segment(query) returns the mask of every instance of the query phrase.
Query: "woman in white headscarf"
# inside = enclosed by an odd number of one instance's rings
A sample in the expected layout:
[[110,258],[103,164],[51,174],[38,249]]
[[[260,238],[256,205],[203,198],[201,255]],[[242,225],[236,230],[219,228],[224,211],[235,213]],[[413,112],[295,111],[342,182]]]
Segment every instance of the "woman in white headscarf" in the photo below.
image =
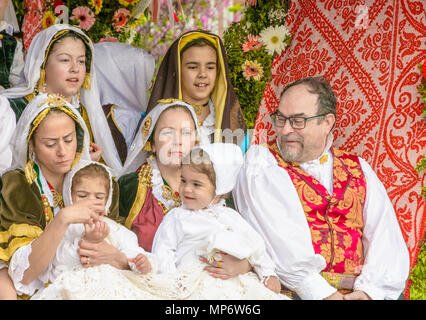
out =
[[[40,94],[32,100],[24,110],[13,135],[11,145],[13,153],[12,166],[2,176],[3,185],[1,190],[0,205],[0,270],[8,266],[8,271],[18,294],[31,295],[45,284],[38,278],[47,268],[68,225],[83,222],[96,221],[104,208],[91,201],[64,208],[61,194],[65,174],[82,159],[90,160],[89,147],[89,133],[84,121],[79,112],[69,103],[59,95]],[[115,216],[118,216],[117,203],[118,194],[116,191],[114,205]]]
[[106,164],[113,169],[114,173],[121,171],[122,165],[100,103],[93,63],[93,46],[91,41],[79,28],[58,24],[50,27],[38,33],[32,41],[26,56],[21,82],[16,86],[2,92],[0,98],[0,165],[0,172],[10,165],[11,151],[8,145],[15,125],[25,107],[37,94],[42,92],[60,94],[64,96],[73,106],[79,110],[88,128],[91,139],[91,150],[93,159],[99,159],[101,153]]
[[128,152],[128,148],[131,144],[135,135],[136,128],[142,113],[145,112],[148,100],[148,93],[152,78],[154,74],[155,62],[155,58],[142,49],[135,47],[131,45],[118,42],[102,42],[94,44],[94,64],[96,72],[101,103],[117,148],[122,163],[124,163]]

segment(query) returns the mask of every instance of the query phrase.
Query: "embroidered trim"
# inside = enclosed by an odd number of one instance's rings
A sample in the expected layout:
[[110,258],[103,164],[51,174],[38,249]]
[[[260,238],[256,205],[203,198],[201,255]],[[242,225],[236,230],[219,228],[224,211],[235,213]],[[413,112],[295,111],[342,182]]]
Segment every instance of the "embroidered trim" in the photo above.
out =
[[[152,177],[151,175],[152,192],[154,196],[158,201],[162,203],[167,210],[167,212],[172,209],[181,205],[181,200],[174,195],[172,189],[164,184],[163,179],[160,172],[155,158],[154,158],[151,164],[152,166]],[[164,212],[164,207],[163,210]]]

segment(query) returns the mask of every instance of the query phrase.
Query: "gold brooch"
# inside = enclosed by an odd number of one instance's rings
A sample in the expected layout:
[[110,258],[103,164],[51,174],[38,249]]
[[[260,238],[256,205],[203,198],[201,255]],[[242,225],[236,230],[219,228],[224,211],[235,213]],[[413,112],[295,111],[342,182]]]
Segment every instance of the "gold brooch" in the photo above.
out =
[[321,165],[327,162],[328,158],[328,155],[326,154],[322,156],[321,156],[319,160],[319,161]]
[[50,108],[51,107],[56,107],[65,106],[67,102],[66,103],[66,99],[63,95],[57,94],[48,94],[48,98],[39,105],[42,106],[45,104],[48,104]]

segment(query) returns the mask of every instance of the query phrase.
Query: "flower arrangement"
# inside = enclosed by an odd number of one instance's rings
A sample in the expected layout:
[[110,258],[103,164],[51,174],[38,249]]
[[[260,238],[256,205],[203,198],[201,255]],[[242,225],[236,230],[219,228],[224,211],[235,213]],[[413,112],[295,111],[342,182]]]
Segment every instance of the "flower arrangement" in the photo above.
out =
[[[56,23],[67,23],[80,27],[94,42],[113,41],[127,43],[142,48],[154,56],[158,64],[169,46],[181,33],[189,30],[200,29],[208,30],[218,33],[219,16],[226,12],[231,5],[231,0],[217,0],[213,1],[199,0],[180,0],[182,11],[178,6],[176,1],[158,0],[159,9],[158,22],[154,23],[151,11],[152,0],[36,0],[42,3],[42,28],[44,29]],[[27,9],[26,4],[34,0],[12,0],[17,14],[18,23],[22,24]],[[139,8],[148,7],[139,17],[134,14]],[[68,10],[64,13],[57,8],[63,4]],[[224,20],[225,24],[231,23],[228,15]],[[174,11],[171,16],[170,12],[170,5]],[[234,12],[234,16],[238,16],[239,12]]]
[[284,51],[290,43],[291,35],[284,25],[289,3],[289,0],[274,0],[270,1],[262,0],[250,0],[248,6],[244,9],[241,21],[232,23],[225,32],[224,37],[224,43],[227,53],[229,68],[233,85],[241,106],[246,123],[248,128],[253,128],[258,113],[258,109],[267,83],[271,80],[271,68],[273,59]]

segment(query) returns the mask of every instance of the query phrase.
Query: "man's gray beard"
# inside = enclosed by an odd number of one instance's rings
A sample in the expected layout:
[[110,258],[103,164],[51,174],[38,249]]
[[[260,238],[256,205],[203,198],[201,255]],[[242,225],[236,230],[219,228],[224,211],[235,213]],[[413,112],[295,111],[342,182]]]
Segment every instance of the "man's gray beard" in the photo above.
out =
[[297,149],[299,150],[295,152],[290,150],[292,149],[285,145],[281,145],[281,142],[280,142],[277,144],[280,151],[281,157],[287,162],[297,162],[303,154],[303,146],[301,143],[301,148]]

